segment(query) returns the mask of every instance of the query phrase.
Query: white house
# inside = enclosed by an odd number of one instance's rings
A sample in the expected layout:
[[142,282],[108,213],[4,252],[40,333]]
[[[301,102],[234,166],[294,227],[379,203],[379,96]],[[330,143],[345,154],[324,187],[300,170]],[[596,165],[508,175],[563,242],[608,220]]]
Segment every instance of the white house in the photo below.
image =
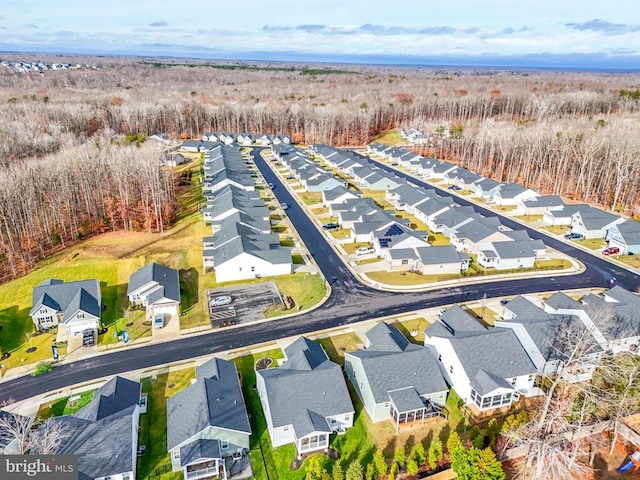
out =
[[130,304],[133,306],[139,305],[145,307],[149,316],[153,317],[157,315],[179,315],[180,293],[179,275],[177,270],[162,265],[157,263],[152,263],[140,268],[130,276],[127,292]]
[[529,396],[540,394],[534,387],[536,368],[520,344],[515,334],[510,329],[487,328],[483,326],[460,307],[455,305],[443,313],[438,321],[429,326],[425,331],[425,344],[438,360],[442,372],[447,382],[465,403],[480,411],[485,411],[510,405],[518,400],[521,395]]
[[273,447],[294,443],[299,454],[326,449],[329,445],[329,437],[334,432],[343,432],[352,427],[355,413],[340,366],[331,362],[321,346],[303,336],[283,350],[287,360],[279,367],[256,371],[256,385]]
[[625,219],[621,217],[605,211],[595,208],[586,209],[578,211],[572,215],[571,229],[572,233],[577,233],[581,235],[586,239],[601,238],[606,238],[608,231],[615,225],[623,223]]
[[492,198],[493,202],[502,206],[516,205],[525,200],[530,200],[540,195],[533,190],[514,183],[506,183],[508,184],[503,184],[496,188],[496,190]]
[[620,249],[620,254],[640,254],[640,222],[630,219],[612,226],[608,230],[605,239],[608,243],[608,247],[616,247]]
[[495,268],[498,270],[532,268],[535,264],[536,257],[547,248],[540,240],[519,240],[515,241],[504,241],[478,244],[478,264],[486,268]]

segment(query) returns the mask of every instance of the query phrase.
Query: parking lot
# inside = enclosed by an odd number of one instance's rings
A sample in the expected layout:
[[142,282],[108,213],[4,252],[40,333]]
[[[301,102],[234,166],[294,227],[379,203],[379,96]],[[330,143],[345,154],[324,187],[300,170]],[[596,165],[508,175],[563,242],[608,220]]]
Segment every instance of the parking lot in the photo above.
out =
[[[211,326],[214,328],[261,320],[265,318],[264,313],[266,309],[274,304],[280,306],[282,305],[281,296],[274,282],[264,282],[210,290],[207,293],[209,304],[209,310],[211,321]],[[212,304],[213,300],[224,296],[228,296],[232,298],[230,304],[216,306]]]

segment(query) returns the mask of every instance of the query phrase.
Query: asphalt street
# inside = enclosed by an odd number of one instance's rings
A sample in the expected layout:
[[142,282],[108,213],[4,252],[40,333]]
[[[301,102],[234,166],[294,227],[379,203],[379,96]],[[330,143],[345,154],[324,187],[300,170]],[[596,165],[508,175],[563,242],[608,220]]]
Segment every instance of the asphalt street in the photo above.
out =
[[[395,293],[376,290],[360,283],[337,255],[276,175],[258,153],[260,149],[254,149],[254,161],[267,182],[275,185],[273,191],[278,201],[289,203],[289,208],[286,212],[332,289],[329,299],[319,308],[311,312],[288,318],[275,319],[266,324],[256,324],[227,329],[214,330],[207,334],[182,338],[174,341],[127,349],[58,366],[48,373],[37,377],[26,376],[0,383],[0,401],[10,399],[17,401],[97,378],[239,348],[332,327],[354,323],[375,317],[394,315],[449,304],[516,294],[595,287],[606,287],[613,274],[617,279],[617,283],[634,291],[640,283],[638,276],[572,246],[502,217],[503,224],[511,228],[527,229],[532,238],[542,238],[546,244],[576,258],[586,265],[586,270],[580,274],[498,281],[443,288],[423,292]],[[424,188],[434,188],[426,183],[404,175],[413,183]],[[481,207],[473,205],[480,213],[491,215],[496,214]],[[456,197],[456,202],[463,204],[471,203]]]

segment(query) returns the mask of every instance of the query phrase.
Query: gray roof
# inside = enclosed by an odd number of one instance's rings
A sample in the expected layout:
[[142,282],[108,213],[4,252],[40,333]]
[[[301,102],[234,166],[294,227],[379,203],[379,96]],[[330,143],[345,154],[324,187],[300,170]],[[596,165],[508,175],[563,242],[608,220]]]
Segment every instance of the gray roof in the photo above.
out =
[[218,459],[222,459],[219,440],[203,439],[198,439],[192,442],[191,442],[180,448],[180,465],[184,467],[199,460]]
[[407,387],[402,389],[390,391],[388,395],[398,411],[399,412],[406,412],[420,409],[425,407],[422,399],[414,387]]
[[302,437],[315,432],[331,433],[331,429],[326,418],[322,415],[308,409],[304,409],[293,419],[293,427],[297,437]]
[[425,395],[448,390],[436,361],[427,348],[413,345],[404,351],[392,351],[376,350],[372,347],[346,354],[360,359],[376,403],[386,402],[388,398],[388,392],[412,386],[421,395]]
[[401,202],[406,204],[413,205],[425,199],[425,195],[423,191],[419,189],[412,187],[406,184],[402,184],[397,187],[389,191],[392,193],[398,195]]
[[399,352],[407,350],[413,350],[421,348],[409,342],[403,334],[395,327],[383,322],[379,322],[364,334],[369,342],[369,350],[378,351],[395,352]]
[[498,255],[498,256],[503,259],[524,258],[535,257],[535,253],[532,246],[532,241],[528,240],[524,241],[515,241],[493,242],[491,244],[494,250]]
[[169,451],[209,426],[251,434],[247,412],[240,385],[236,368],[234,363],[216,357],[195,369],[197,381],[167,400],[167,443]]
[[92,421],[97,421],[125,410],[129,407],[138,404],[140,400],[140,383],[119,376],[115,376],[102,386],[95,391],[93,398],[90,402],[75,413],[74,417]]
[[467,254],[458,252],[452,245],[447,245],[443,246],[419,247],[415,248],[420,260],[423,265],[436,265],[461,262],[469,259]]
[[506,183],[508,184],[503,184],[499,186],[498,192],[499,192],[501,198],[513,198],[522,193],[528,190],[527,188],[521,185],[514,183]]
[[636,245],[640,245],[640,222],[633,220],[629,219],[615,226],[620,233],[625,242],[627,246]]
[[291,263],[291,248],[287,247],[270,248],[269,242],[258,242],[246,237],[239,236],[232,239],[213,251],[215,265],[218,266],[235,258],[244,253],[260,258],[272,264],[282,264]]
[[545,213],[553,217],[563,218],[570,217],[576,213],[580,211],[586,210],[590,208],[587,204],[572,204],[570,205],[565,205],[559,210],[547,210]]
[[621,217],[605,211],[595,208],[590,208],[585,210],[581,210],[575,213],[580,215],[583,223],[588,230],[596,230],[604,227],[616,221],[621,219]]
[[504,388],[513,389],[512,385],[504,379],[485,370],[481,369],[477,373],[474,378],[470,378],[470,385],[477,393],[483,396],[494,391],[499,388]]
[[63,313],[64,317],[69,317],[80,309],[97,317],[100,317],[101,311],[101,293],[99,283],[97,279],[84,280],[65,283],[61,280],[55,279],[50,279],[33,288],[33,303],[29,315],[33,315],[40,307],[45,304],[53,308],[57,308],[58,312]]
[[586,295],[582,299],[586,312],[605,337],[610,340],[614,340],[632,337],[640,336],[640,296],[637,295],[619,286],[615,286],[610,290],[603,292],[604,298],[591,294]]
[[454,304],[443,313],[440,317],[440,321],[432,324],[425,330],[425,335],[449,338],[456,336],[459,337],[470,335],[476,335],[486,333],[487,329],[468,313],[459,306]]
[[[340,366],[330,361],[320,346],[303,337],[285,350],[287,361],[281,367],[257,371],[257,375],[264,380],[273,427],[288,425],[301,426],[302,416],[307,410],[323,417],[347,413],[354,411]],[[297,436],[303,435],[296,431]]]
[[160,287],[150,295],[148,304],[152,304],[161,299],[164,298],[180,302],[180,288],[178,271],[169,267],[156,263],[151,263],[135,271],[130,277],[127,291],[127,295],[149,284],[157,283]]
[[[393,248],[389,250],[389,254],[390,258],[394,260],[407,259],[417,259],[418,256],[413,248]],[[430,247],[425,247],[428,248]]]
[[560,196],[556,195],[548,195],[546,196],[539,196],[533,199],[523,201],[524,205],[528,207],[555,207],[564,205],[564,203]]
[[473,220],[456,228],[454,234],[457,239],[466,239],[471,242],[476,243],[481,241],[496,233],[496,228],[491,228],[478,219],[473,219]]
[[544,303],[557,310],[562,309],[579,310],[583,310],[583,307],[581,303],[562,292],[556,292],[547,299]]
[[93,400],[73,415],[54,418],[53,422],[60,422],[68,435],[54,453],[75,455],[79,456],[79,478],[97,478],[135,470],[136,458],[133,453],[132,437],[136,439],[137,425],[134,425],[133,416],[139,401],[140,383],[118,377],[114,377],[96,391]]

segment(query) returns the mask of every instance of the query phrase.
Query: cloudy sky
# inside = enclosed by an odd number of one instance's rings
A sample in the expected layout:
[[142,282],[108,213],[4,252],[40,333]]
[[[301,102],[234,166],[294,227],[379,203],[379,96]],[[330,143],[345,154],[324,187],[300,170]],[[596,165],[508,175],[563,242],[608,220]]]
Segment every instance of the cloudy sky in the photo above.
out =
[[193,56],[197,57],[287,60],[317,60],[364,61],[377,58],[406,63],[428,59],[449,59],[454,62],[492,65],[507,61],[558,64],[575,62],[594,67],[615,65],[640,70],[640,10],[633,0],[460,0],[448,2],[428,0],[321,0],[245,0],[241,1],[163,0],[146,1],[126,0],[0,0],[0,50]]

